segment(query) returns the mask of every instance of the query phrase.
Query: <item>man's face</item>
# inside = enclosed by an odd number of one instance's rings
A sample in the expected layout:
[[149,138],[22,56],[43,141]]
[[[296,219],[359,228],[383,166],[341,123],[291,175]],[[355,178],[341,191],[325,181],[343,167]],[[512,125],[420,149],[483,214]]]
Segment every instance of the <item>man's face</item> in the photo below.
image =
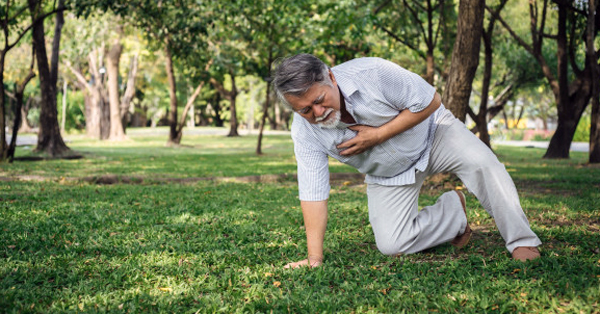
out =
[[335,79],[330,71],[329,73],[333,86],[325,85],[318,83],[313,84],[307,91],[305,94],[299,97],[291,95],[286,96],[287,100],[292,107],[294,111],[298,113],[307,120],[310,124],[319,124],[325,127],[331,126],[335,126],[339,120],[340,116],[340,93]]

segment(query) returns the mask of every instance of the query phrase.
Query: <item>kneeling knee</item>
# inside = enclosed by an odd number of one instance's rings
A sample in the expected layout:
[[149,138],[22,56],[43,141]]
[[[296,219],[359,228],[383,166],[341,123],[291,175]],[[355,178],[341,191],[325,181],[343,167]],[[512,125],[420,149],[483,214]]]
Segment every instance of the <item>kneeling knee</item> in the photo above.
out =
[[400,254],[406,254],[407,252],[406,246],[405,243],[400,243],[392,241],[376,241],[376,244],[378,249],[381,253],[385,255],[392,256]]

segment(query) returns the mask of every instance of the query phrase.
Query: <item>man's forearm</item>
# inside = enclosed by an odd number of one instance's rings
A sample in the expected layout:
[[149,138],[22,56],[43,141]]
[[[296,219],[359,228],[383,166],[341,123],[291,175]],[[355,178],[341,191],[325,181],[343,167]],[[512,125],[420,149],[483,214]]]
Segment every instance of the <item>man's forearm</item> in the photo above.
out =
[[301,205],[303,213],[305,228],[307,239],[307,244],[308,256],[311,263],[323,261],[323,245],[325,232],[327,224],[327,200],[324,201],[301,201]]
[[404,110],[396,117],[377,129],[380,137],[380,144],[394,136],[412,128],[425,120],[439,108],[441,104],[441,96],[436,92],[432,101],[424,110],[414,113],[408,110]]
[[357,131],[357,136],[336,146],[341,149],[340,154],[349,156],[359,154],[372,147],[378,145],[399,134],[414,127],[425,120],[439,108],[441,104],[441,97],[436,92],[433,99],[427,107],[420,112],[414,113],[409,110],[402,110],[396,117],[380,127],[374,127],[363,125],[359,125],[351,126],[350,129]]

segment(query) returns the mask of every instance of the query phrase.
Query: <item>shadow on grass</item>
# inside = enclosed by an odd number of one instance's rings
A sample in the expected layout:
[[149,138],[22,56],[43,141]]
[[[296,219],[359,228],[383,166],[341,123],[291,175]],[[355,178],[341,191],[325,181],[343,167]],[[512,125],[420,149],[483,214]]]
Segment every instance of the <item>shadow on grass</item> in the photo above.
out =
[[[304,257],[305,238],[295,183],[291,182],[264,184],[215,183],[99,186],[86,184],[30,183],[12,182],[0,188],[0,202],[2,209],[0,245],[0,307],[12,312],[198,312],[203,313],[224,312],[394,312],[400,308],[408,312],[470,312],[493,311],[505,312],[576,311],[593,312],[600,296],[598,253],[593,250],[600,238],[586,228],[539,224],[537,218],[531,219],[534,229],[549,246],[544,247],[542,259],[525,264],[510,260],[496,229],[485,222],[478,229],[472,243],[463,252],[446,245],[418,254],[394,258],[381,255],[375,249],[366,211],[366,199],[361,187],[340,185],[332,198],[326,246],[326,265],[318,269],[282,270],[281,265]],[[564,200],[579,221],[590,223],[598,217],[581,216],[580,203],[570,198]],[[535,215],[552,209],[552,199],[531,212]],[[433,192],[423,202],[434,202]],[[531,203],[543,202],[544,198],[537,200],[526,198]],[[479,214],[486,215],[481,209],[475,208]]]

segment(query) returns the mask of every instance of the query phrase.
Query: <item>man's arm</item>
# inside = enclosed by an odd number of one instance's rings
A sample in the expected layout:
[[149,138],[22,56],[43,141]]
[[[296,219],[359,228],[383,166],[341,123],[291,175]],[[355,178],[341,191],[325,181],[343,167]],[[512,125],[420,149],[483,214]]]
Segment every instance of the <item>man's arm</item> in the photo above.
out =
[[308,258],[297,262],[290,263],[284,266],[284,268],[296,268],[308,265],[311,267],[321,266],[323,258],[323,245],[328,216],[327,207],[327,200],[322,201],[301,201],[301,205],[303,214],[307,241]]
[[394,136],[412,128],[426,119],[440,107],[441,103],[441,96],[436,92],[430,104],[422,111],[414,113],[407,109],[400,112],[396,117],[380,127],[373,127],[362,125],[356,125],[349,128],[358,132],[355,137],[336,146],[343,150],[339,154],[349,156],[359,154],[372,147],[382,143]]

